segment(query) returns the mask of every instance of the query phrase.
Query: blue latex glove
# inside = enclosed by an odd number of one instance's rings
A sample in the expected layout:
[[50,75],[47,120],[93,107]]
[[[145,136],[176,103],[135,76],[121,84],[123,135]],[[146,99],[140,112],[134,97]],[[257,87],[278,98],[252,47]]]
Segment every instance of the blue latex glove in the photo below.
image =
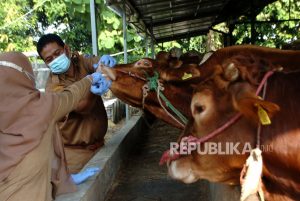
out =
[[117,62],[114,58],[109,55],[103,55],[100,59],[98,63],[98,64],[101,63],[105,65],[110,67],[114,67],[115,66]]
[[96,73],[92,73],[91,75],[93,79],[92,84],[93,85],[94,85],[99,82],[100,82],[100,80],[104,78],[102,74],[99,72],[94,72]]
[[92,93],[100,96],[107,92],[109,89],[112,83],[109,79],[108,81],[105,77],[103,77],[101,73],[97,72],[92,74],[93,80],[90,90]]
[[73,180],[76,185],[80,184],[86,181],[86,180],[94,175],[100,171],[100,168],[96,167],[90,167],[86,169],[79,173],[75,174],[71,174],[71,176]]

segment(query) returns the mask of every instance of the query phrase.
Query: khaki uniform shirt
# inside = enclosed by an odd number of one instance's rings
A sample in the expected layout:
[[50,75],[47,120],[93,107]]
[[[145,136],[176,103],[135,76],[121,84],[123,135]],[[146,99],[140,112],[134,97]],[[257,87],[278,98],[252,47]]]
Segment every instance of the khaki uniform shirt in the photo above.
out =
[[[63,142],[65,146],[66,156],[69,168],[72,173],[80,171],[80,170],[93,155],[98,148],[103,145],[105,132],[106,133],[108,124],[106,111],[101,97],[92,94],[93,98],[92,102],[93,106],[87,111],[80,113],[72,111],[59,122],[59,129],[63,138]],[[49,79],[46,91],[47,90],[54,91],[63,91],[66,87],[88,75],[94,72],[93,64],[98,63],[99,58],[95,57],[85,57],[74,52],[71,59],[71,64],[74,68],[74,75],[72,78],[66,74],[52,75]]]

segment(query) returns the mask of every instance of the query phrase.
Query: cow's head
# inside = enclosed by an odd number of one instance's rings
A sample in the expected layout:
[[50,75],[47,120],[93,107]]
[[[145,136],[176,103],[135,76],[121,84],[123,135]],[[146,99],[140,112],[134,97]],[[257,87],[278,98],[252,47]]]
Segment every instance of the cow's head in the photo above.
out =
[[[186,183],[191,183],[201,179],[206,179],[215,182],[220,182],[230,184],[239,184],[239,175],[248,154],[249,149],[248,144],[254,149],[258,122],[258,107],[264,108],[270,118],[280,109],[276,104],[263,100],[256,95],[256,81],[261,79],[260,71],[255,63],[251,61],[253,58],[246,57],[242,58],[229,57],[223,58],[213,56],[201,66],[202,79],[195,87],[190,107],[192,116],[181,137],[182,138],[191,135],[200,138],[210,133],[228,122],[235,114],[240,113],[243,115],[241,119],[215,137],[200,145],[200,149],[192,152],[191,154],[182,156],[178,159],[168,163],[168,170],[171,177]],[[217,153],[214,152],[215,145],[217,145]]]
[[[163,85],[164,89],[163,93],[178,110],[186,116],[190,116],[189,106],[192,93],[192,88],[188,82],[191,78],[200,77],[200,72],[197,65],[193,64],[188,64],[178,67],[171,66],[175,63],[170,63],[170,59],[169,54],[165,52],[162,52],[157,55],[156,60],[148,58],[144,58],[133,63],[116,65],[114,68],[102,67],[101,71],[109,76],[113,80],[111,88],[110,88],[114,95],[123,101],[130,105],[141,108],[143,107],[143,87],[147,82],[147,77],[152,76],[157,72],[159,73],[159,80]],[[144,102],[144,109],[148,110],[158,118],[161,119],[174,126],[182,129],[183,125],[180,125],[166,114],[158,101],[156,92],[152,91],[148,93],[148,94]]]
[[122,100],[126,103],[135,107],[142,107],[142,88],[145,83],[146,85],[146,75],[152,76],[155,69],[158,63],[154,60],[149,58],[144,58],[129,64],[118,64],[113,68],[105,67],[101,67],[101,71],[105,74],[109,76],[109,78],[113,81],[110,89],[111,89],[115,96]]

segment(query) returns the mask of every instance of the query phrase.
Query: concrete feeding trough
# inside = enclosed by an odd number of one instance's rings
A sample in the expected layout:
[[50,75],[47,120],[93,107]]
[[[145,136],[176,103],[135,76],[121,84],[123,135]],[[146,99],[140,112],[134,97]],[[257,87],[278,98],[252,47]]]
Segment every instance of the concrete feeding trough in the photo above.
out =
[[140,116],[133,116],[125,125],[112,136],[92,159],[87,163],[83,169],[90,167],[100,167],[100,172],[96,175],[91,178],[83,184],[78,185],[78,191],[74,193],[65,194],[57,197],[55,200],[58,201],[104,201],[106,195],[109,190],[118,171],[123,160],[127,155],[129,151],[132,146],[137,140],[138,134],[142,132],[146,127],[143,120]]

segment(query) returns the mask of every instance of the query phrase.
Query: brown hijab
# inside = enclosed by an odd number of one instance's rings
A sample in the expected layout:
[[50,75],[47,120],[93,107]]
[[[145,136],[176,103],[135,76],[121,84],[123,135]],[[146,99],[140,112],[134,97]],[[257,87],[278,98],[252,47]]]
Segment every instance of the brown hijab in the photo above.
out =
[[[0,54],[0,162],[0,181],[4,180],[18,163],[23,159],[25,155],[39,145],[44,133],[45,133],[57,107],[58,101],[57,95],[49,94],[41,94],[35,87],[35,82],[33,78],[33,71],[30,62],[23,54],[15,52],[6,53]],[[22,68],[23,72],[21,72],[8,66],[14,64]]]

